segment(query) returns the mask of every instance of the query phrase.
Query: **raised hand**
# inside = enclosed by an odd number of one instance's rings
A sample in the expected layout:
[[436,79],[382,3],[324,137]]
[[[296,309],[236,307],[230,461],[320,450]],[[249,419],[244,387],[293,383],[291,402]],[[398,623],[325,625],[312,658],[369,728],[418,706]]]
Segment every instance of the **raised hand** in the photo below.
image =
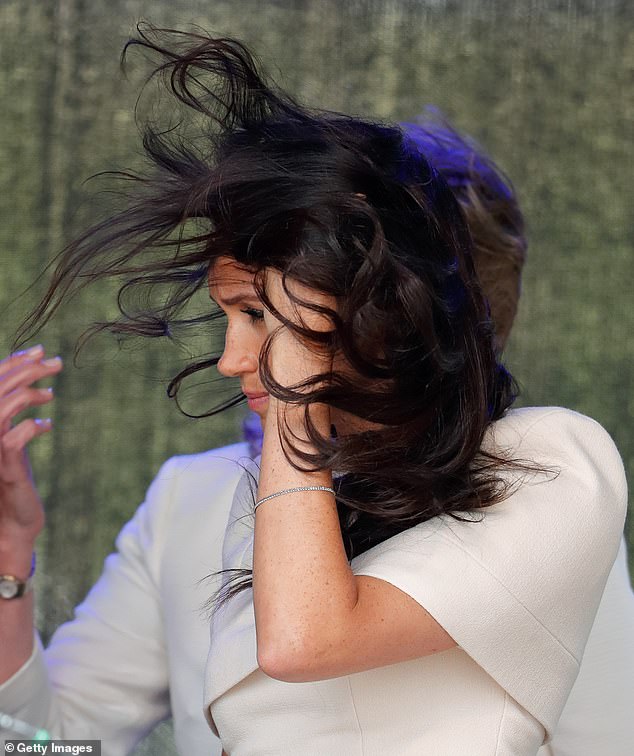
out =
[[0,362],[0,552],[6,553],[14,549],[32,548],[32,544],[44,525],[44,510],[32,478],[26,446],[36,437],[48,432],[51,428],[50,420],[34,419],[24,419],[16,423],[15,418],[26,409],[46,404],[53,399],[52,389],[33,387],[35,383],[58,373],[63,365],[59,358],[46,359],[43,348],[39,346],[9,356]]

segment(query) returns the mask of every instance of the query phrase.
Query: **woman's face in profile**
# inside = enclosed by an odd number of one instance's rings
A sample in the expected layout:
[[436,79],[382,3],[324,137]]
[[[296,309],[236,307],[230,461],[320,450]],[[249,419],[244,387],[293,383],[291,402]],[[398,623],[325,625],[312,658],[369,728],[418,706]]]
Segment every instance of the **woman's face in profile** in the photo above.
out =
[[258,414],[264,422],[268,403],[268,395],[261,383],[259,375],[259,364],[260,352],[267,336],[263,307],[254,289],[254,275],[230,257],[221,257],[211,266],[208,277],[208,283],[210,296],[224,312],[227,318],[224,350],[217,367],[219,372],[226,377],[236,377],[240,379],[242,392],[246,395],[249,408]]
[[[232,257],[220,257],[211,267],[208,276],[209,295],[227,316],[224,351],[217,365],[219,373],[227,377],[239,378],[242,391],[246,396],[249,408],[258,414],[264,426],[268,405],[268,395],[262,384],[259,374],[260,353],[269,333],[265,320],[265,310],[255,291],[253,273],[237,263]],[[357,432],[378,426],[331,407],[332,422],[342,432]],[[312,323],[314,327],[319,328],[319,324]]]

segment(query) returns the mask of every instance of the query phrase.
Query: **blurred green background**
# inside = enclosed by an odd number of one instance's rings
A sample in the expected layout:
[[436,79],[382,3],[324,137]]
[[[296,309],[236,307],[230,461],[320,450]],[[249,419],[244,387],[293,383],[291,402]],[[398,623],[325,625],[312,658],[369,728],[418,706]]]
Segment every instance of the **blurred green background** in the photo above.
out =
[[[475,136],[513,179],[528,219],[530,244],[521,309],[506,360],[522,386],[521,404],[559,404],[592,415],[610,431],[621,451],[631,480],[634,467],[634,332],[632,232],[634,19],[630,0],[462,0],[233,0],[4,0],[0,5],[0,158],[1,350],[8,351],[17,324],[43,292],[45,278],[26,291],[58,249],[101,211],[100,184],[83,183],[92,173],[140,164],[140,146],[132,111],[145,68],[133,63],[126,79],[119,70],[119,52],[138,19],[181,28],[194,24],[247,41],[281,84],[307,103],[388,120],[413,120],[427,103],[439,107],[461,129]],[[165,395],[166,382],[192,353],[208,350],[213,335],[204,333],[191,345],[129,343],[121,350],[111,337],[98,337],[72,366],[74,341],[91,321],[113,314],[113,287],[103,286],[76,298],[39,337],[49,352],[63,355],[67,367],[55,383],[54,432],[33,445],[31,462],[48,510],[48,526],[39,546],[38,622],[46,638],[67,617],[95,579],[121,525],[130,517],[159,466],[170,455],[197,451],[238,439],[243,408],[214,419],[195,421],[183,417]],[[187,408],[214,403],[220,388],[212,382],[190,394]],[[167,727],[140,747],[139,753],[170,753]],[[634,538],[630,517],[629,542]]]

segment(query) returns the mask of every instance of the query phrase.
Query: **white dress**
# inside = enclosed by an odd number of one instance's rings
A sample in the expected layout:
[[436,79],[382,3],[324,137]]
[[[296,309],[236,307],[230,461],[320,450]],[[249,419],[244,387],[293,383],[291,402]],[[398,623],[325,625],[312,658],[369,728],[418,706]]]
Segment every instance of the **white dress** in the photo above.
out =
[[[0,710],[50,731],[55,737],[102,739],[102,756],[122,756],[131,752],[136,742],[161,719],[172,716],[178,752],[184,756],[220,756],[222,746],[203,718],[203,679],[209,644],[209,621],[201,608],[212,592],[205,576],[222,567],[223,539],[235,489],[243,471],[240,460],[248,462],[247,444],[238,444],[204,453],[173,458],[166,462],[150,487],[145,500],[117,538],[117,552],[108,557],[102,576],[76,611],[76,618],[60,627],[44,653],[38,641],[32,656],[18,672],[0,687]],[[551,743],[540,749],[539,756],[631,756],[634,731],[634,597],[630,585],[625,551],[623,547],[609,578],[576,681]],[[3,739],[17,736],[13,731],[3,730],[0,722],[0,752]]]
[[[527,474],[508,499],[483,511],[485,517],[462,522],[444,516],[416,526],[389,539],[352,560],[353,572],[385,580],[416,599],[456,639],[457,647],[443,653],[346,676],[310,683],[285,683],[266,676],[257,665],[252,590],[242,592],[219,611],[213,619],[205,689],[206,716],[230,756],[333,756],[529,756],[550,739],[577,675],[582,655],[622,534],[627,502],[623,464],[609,436],[597,423],[577,413],[557,408],[533,408],[509,412],[488,434],[486,448],[510,451],[514,457],[549,467],[550,472]],[[223,567],[252,567],[254,479],[245,475],[236,492],[223,547]]]

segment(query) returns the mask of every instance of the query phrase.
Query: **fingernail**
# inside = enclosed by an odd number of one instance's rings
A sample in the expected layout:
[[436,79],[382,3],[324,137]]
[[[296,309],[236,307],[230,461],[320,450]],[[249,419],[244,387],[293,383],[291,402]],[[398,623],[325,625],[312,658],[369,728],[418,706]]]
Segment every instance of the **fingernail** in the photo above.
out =
[[36,420],[35,418],[35,423],[40,426],[47,427],[51,426],[52,422],[51,418],[47,418],[43,419],[41,418],[37,418]]
[[40,389],[41,392],[51,395],[53,394],[53,387],[48,387]]
[[60,366],[62,365],[62,361],[60,357],[59,356],[57,357],[51,358],[44,360],[43,360],[41,364],[48,367],[55,367]]
[[43,352],[43,348],[41,344],[29,348],[25,350],[16,351],[13,356],[18,357],[33,357],[37,356]]

